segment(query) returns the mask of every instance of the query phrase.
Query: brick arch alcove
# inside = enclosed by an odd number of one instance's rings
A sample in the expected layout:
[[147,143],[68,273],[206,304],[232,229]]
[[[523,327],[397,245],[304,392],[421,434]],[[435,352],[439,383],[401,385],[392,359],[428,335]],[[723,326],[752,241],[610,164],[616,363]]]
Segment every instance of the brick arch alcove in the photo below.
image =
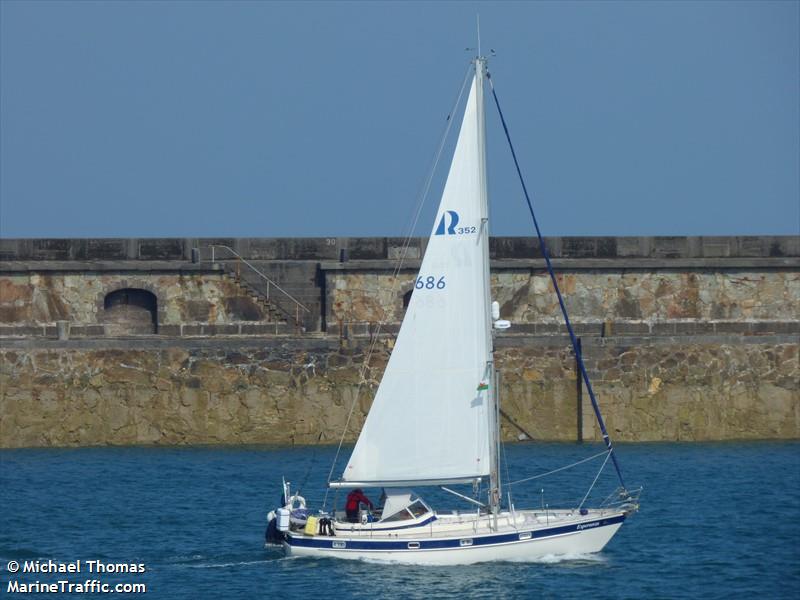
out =
[[144,334],[153,334],[158,333],[158,329],[165,316],[165,305],[164,300],[153,285],[140,280],[133,281],[121,280],[98,295],[97,308],[98,320],[105,325],[106,335],[112,336]]
[[407,310],[408,307],[410,303],[411,297],[414,291],[414,287],[402,294],[402,307],[404,311]]
[[407,289],[402,289],[398,292],[397,296],[398,300],[398,311],[397,313],[399,321],[402,321],[410,303],[414,290],[413,285]]

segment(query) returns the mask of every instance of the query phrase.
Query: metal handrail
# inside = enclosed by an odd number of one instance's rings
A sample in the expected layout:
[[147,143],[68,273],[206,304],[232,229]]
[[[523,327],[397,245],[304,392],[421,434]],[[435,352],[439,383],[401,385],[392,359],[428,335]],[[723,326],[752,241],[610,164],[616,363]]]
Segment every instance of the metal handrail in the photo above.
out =
[[[263,273],[229,246],[216,244],[209,245],[211,249],[211,263],[215,262],[215,248],[221,248],[226,250],[236,257],[245,264],[263,279],[267,282],[267,287],[266,298],[269,302],[270,285],[274,287],[295,304],[296,309],[300,309],[310,313],[310,309],[306,307],[300,302]],[[296,320],[299,324],[299,314],[296,314]]]

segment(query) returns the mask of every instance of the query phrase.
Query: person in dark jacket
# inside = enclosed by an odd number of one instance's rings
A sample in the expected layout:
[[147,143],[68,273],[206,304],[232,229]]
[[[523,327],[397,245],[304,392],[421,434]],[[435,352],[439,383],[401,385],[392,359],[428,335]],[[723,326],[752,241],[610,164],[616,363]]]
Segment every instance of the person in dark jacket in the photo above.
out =
[[345,508],[348,521],[354,523],[358,522],[360,504],[364,504],[368,505],[370,509],[373,509],[373,504],[364,494],[360,488],[356,488],[349,493],[346,500],[346,504]]

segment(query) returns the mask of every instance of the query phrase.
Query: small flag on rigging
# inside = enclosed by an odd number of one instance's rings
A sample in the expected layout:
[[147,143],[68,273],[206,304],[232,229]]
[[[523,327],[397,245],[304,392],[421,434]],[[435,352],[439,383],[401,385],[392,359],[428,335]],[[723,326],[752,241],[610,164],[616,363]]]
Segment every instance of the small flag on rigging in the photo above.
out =
[[490,389],[488,383],[481,381],[483,382],[480,382],[477,388],[477,391],[482,391]]

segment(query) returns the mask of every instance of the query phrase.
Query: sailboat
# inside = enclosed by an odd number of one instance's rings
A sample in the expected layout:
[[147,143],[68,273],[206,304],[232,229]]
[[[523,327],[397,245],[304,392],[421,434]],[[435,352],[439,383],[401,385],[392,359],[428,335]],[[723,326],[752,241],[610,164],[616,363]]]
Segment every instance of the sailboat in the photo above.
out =
[[[449,565],[496,561],[528,561],[551,555],[579,555],[601,551],[631,513],[638,509],[638,495],[621,488],[606,505],[596,508],[574,507],[516,509],[509,494],[505,503],[501,500],[498,374],[493,354],[495,332],[509,327],[509,322],[500,318],[497,302],[492,304],[489,276],[489,228],[485,144],[484,89],[489,78],[486,59],[477,56],[452,161],[428,243],[397,339],[367,418],[341,477],[327,483],[331,490],[382,489],[385,498],[378,508],[361,510],[356,520],[339,511],[312,511],[284,480],[284,504],[268,516],[267,543],[281,546],[287,555],[374,560],[416,564]],[[468,503],[465,510],[436,511],[418,492],[433,485]],[[605,458],[618,466],[598,408],[595,409],[606,444]],[[475,498],[451,488],[460,484],[472,484]]]

